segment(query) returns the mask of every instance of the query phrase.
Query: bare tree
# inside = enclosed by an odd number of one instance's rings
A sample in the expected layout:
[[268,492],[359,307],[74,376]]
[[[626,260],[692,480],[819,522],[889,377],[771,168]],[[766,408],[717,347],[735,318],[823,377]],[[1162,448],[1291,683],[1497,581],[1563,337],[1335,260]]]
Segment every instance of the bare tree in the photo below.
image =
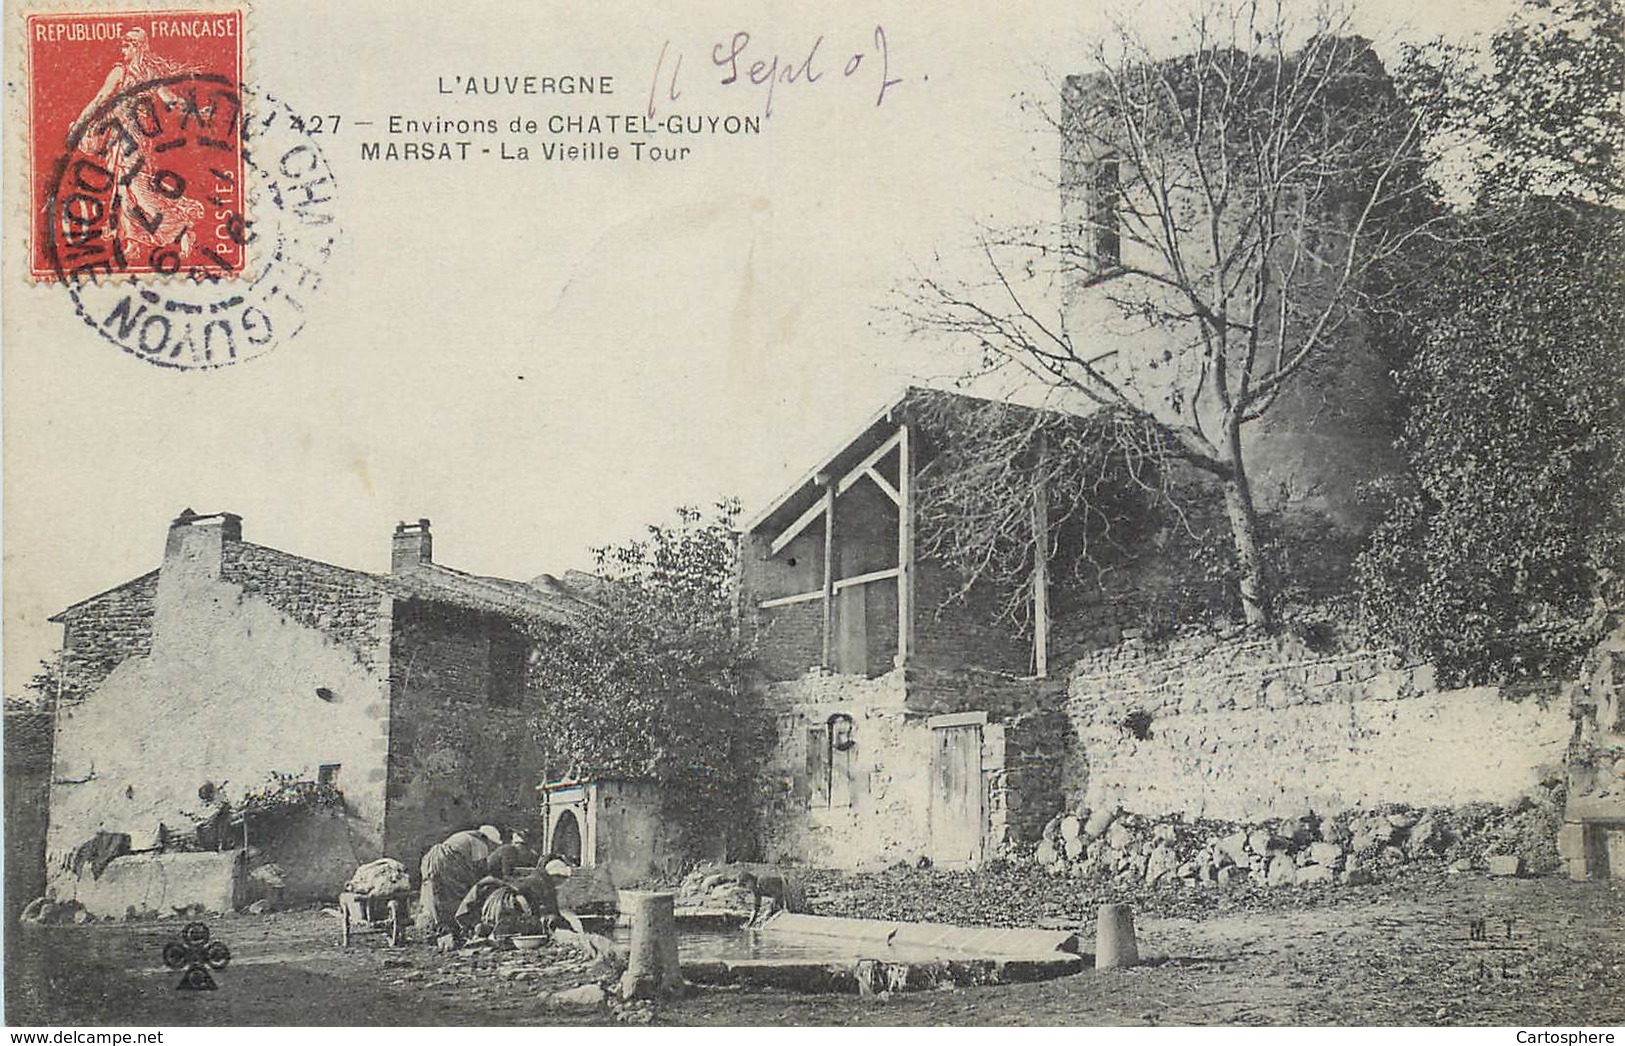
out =
[[919,474],[916,530],[917,554],[957,567],[962,586],[950,598],[969,598],[978,582],[989,583],[1000,598],[1000,614],[1019,626],[1034,624],[1034,604],[1038,570],[1060,582],[1100,587],[1114,571],[1131,565],[1152,532],[1165,523],[1186,525],[1167,465],[1166,440],[1160,428],[1117,411],[1105,410],[1089,415],[937,392],[924,392],[911,405],[914,422],[934,450]]
[[[1070,201],[1061,227],[988,237],[981,245],[990,277],[972,282],[923,277],[908,308],[918,328],[971,338],[989,366],[1016,366],[1085,402],[1160,427],[1171,452],[1221,484],[1239,569],[1241,603],[1249,625],[1272,627],[1271,596],[1242,436],[1316,360],[1350,345],[1374,267],[1431,224],[1422,175],[1420,120],[1401,103],[1370,44],[1350,33],[1347,16],[1322,8],[1306,24],[1289,20],[1280,4],[1255,1],[1191,14],[1186,52],[1167,58],[1125,26],[1094,50],[1091,73],[1067,79],[1056,127],[1063,138],[1062,196]],[[1044,307],[1043,274],[1058,275],[1074,300]],[[1097,317],[1080,328],[1075,316],[1092,308]]]

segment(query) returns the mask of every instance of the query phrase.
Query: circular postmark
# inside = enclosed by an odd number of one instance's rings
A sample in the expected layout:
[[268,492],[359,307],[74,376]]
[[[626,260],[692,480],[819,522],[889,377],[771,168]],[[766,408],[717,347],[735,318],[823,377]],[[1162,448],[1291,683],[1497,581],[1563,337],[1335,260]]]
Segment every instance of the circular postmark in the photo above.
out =
[[117,347],[152,364],[179,369],[212,369],[264,355],[302,330],[309,298],[317,291],[338,235],[333,173],[296,113],[282,102],[215,74],[191,73],[148,80],[118,92],[73,127],[49,185],[41,233],[46,256],[83,322]]

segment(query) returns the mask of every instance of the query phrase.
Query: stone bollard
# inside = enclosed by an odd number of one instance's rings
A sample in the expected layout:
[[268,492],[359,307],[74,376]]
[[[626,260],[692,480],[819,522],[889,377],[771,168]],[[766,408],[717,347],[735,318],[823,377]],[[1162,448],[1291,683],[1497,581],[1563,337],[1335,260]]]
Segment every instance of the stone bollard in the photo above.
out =
[[1101,905],[1098,911],[1095,965],[1096,969],[1105,969],[1137,965],[1139,958],[1131,908],[1126,904]]
[[621,911],[627,916],[631,931],[629,963],[620,983],[620,994],[626,1001],[680,993],[684,986],[678,957],[678,936],[674,916],[674,893],[624,890],[619,893]]

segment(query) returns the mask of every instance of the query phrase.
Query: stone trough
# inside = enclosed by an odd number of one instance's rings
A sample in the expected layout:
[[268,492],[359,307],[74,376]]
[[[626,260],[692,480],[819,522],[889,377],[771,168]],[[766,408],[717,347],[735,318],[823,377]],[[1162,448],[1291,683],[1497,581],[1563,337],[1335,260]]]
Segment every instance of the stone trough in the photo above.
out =
[[713,915],[700,919],[678,915],[679,955],[683,977],[694,983],[768,986],[800,991],[872,994],[956,985],[1012,983],[1052,978],[1078,972],[1087,965],[1074,933],[1034,929],[1008,929],[826,917],[780,912],[756,927],[725,926]]

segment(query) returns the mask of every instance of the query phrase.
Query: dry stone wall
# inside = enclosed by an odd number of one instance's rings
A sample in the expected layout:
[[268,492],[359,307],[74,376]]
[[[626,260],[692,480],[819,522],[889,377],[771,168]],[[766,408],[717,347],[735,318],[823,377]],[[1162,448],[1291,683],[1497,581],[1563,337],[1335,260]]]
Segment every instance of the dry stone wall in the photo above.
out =
[[1571,729],[1566,702],[1533,696],[1515,701],[1493,689],[1438,691],[1429,666],[1406,663],[1392,653],[1367,651],[1318,653],[1291,637],[1237,643],[1203,637],[1158,647],[1137,639],[1079,660],[1070,680],[1067,708],[1081,753],[1069,768],[1067,786],[1072,805],[1096,809],[1123,809],[1146,815],[1260,821],[1403,803],[1421,807],[1508,800],[1560,771]]
[[1401,804],[1341,812],[1330,819],[1313,816],[1251,823],[1201,819],[1188,821],[1177,815],[1155,818],[1109,808],[1084,809],[1056,817],[1044,827],[1037,847],[1014,851],[1012,856],[1029,859],[1057,876],[1160,887],[1229,888],[1256,886],[1276,888],[1324,884],[1363,885],[1415,864],[1509,876],[1557,871],[1560,862],[1556,839],[1562,806],[1562,787],[1554,782],[1505,804],[1471,803],[1456,807],[1416,808]]

